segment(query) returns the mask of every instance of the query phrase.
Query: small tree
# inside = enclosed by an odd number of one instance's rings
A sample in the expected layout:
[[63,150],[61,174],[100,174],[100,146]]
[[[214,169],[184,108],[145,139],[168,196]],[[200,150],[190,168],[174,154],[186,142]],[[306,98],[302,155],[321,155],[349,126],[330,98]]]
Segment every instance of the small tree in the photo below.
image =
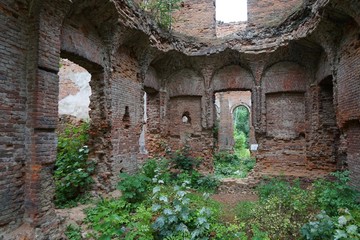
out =
[[147,11],[150,11],[152,15],[153,15],[160,26],[167,30],[171,31],[173,21],[174,21],[172,13],[176,10],[180,8],[180,4],[181,0],[147,0],[149,1],[145,1],[142,7]]

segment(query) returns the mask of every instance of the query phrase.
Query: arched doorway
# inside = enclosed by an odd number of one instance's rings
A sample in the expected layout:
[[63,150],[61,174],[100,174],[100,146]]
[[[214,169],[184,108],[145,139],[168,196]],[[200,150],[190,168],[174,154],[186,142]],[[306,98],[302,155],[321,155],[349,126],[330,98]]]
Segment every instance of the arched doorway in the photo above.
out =
[[245,105],[238,105],[233,109],[232,114],[233,123],[234,151],[239,157],[250,157],[250,149],[249,151],[250,145],[250,108]]

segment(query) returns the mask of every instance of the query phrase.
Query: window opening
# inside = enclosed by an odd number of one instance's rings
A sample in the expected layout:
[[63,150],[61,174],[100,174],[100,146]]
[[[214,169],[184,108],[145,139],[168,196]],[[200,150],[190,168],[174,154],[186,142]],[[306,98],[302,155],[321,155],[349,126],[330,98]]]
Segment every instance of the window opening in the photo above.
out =
[[182,116],[182,122],[186,124],[191,124],[191,120],[190,113],[187,111],[185,111]]
[[59,108],[58,106],[59,115],[70,115],[76,118],[84,120],[89,120],[89,110],[91,90],[90,83],[91,78],[91,74],[84,68],[74,63],[67,59],[60,59],[59,78]]
[[247,13],[247,0],[216,0],[216,21],[224,22],[225,23],[236,22],[247,21],[248,18]]

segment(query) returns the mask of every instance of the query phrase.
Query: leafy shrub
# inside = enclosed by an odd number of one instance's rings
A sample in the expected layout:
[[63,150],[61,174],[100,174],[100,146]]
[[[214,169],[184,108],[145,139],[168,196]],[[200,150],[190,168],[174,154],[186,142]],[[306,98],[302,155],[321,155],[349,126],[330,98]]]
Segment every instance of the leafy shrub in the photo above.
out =
[[138,203],[144,200],[149,191],[149,188],[151,184],[151,179],[141,173],[132,175],[130,175],[126,173],[121,173],[120,176],[121,180],[118,184],[119,191],[120,189],[122,193],[122,198],[123,198],[130,203]]
[[150,227],[151,215],[150,211],[145,206],[141,204],[132,212],[133,208],[129,204],[129,203],[122,199],[118,199],[116,200],[103,200],[99,202],[95,208],[87,209],[87,216],[85,220],[88,224],[88,227],[93,230],[88,234],[90,238],[99,239],[119,239],[131,240],[136,239],[147,240],[152,239],[152,231]]
[[200,209],[196,208],[192,208],[186,187],[187,183],[186,182],[181,186],[176,186],[172,189],[167,189],[161,185],[162,181],[159,180],[160,185],[155,186],[153,189],[153,193],[152,197],[153,201],[152,210],[155,216],[157,216],[152,226],[157,233],[160,239],[165,238],[169,239],[169,238],[190,236],[190,239],[202,239],[209,235],[209,231],[210,227],[209,220],[211,213],[210,209],[203,207]]
[[292,186],[287,182],[275,179],[272,179],[270,182],[262,185],[258,188],[258,192],[260,200],[258,204],[250,214],[252,217],[249,222],[254,224],[259,227],[261,231],[267,232],[270,239],[295,239],[299,238],[302,225],[312,219],[312,217],[317,210],[315,203],[315,194],[311,191],[305,190],[300,188],[300,182],[295,182]]
[[238,203],[235,209],[236,215],[239,220],[242,221],[246,222],[252,219],[254,215],[254,213],[253,208],[254,210],[257,206],[257,202],[247,201],[243,201]]
[[255,159],[251,158],[241,158],[236,154],[232,154],[228,152],[224,151],[221,151],[221,152],[214,154],[215,175],[216,175],[222,178],[225,177],[232,177],[243,178],[247,176],[250,171],[254,168],[256,162]]
[[[236,151],[240,151],[248,148],[247,137],[245,133],[241,131],[239,132],[234,131],[234,142],[235,140],[234,149]],[[245,157],[249,157],[249,153],[248,155],[242,156]]]
[[158,161],[155,159],[148,159],[144,164],[141,169],[141,172],[147,177],[151,179],[157,174],[158,166]]
[[93,181],[90,175],[94,172],[95,166],[94,162],[88,161],[89,148],[85,145],[88,140],[88,134],[89,124],[85,122],[79,126],[74,126],[68,125],[64,132],[59,134],[58,138],[57,155],[56,164],[55,162],[56,169],[54,175],[56,189],[55,196],[55,204],[60,207],[64,207],[69,201],[78,199],[90,188]]
[[205,175],[198,178],[198,180],[197,180],[194,188],[202,192],[214,193],[217,189],[219,187],[220,183],[219,179],[216,176],[208,174],[210,175]]
[[226,223],[226,224],[219,222],[214,222],[211,224],[210,233],[211,239],[220,240],[230,240],[237,239],[246,240],[248,239],[245,232],[242,231],[244,227],[237,223]]
[[214,157],[214,161],[220,163],[230,163],[237,162],[239,159],[237,155],[229,153],[228,151],[220,151],[216,153],[215,153],[213,157]]
[[348,209],[340,210],[341,216],[333,217],[328,216],[324,210],[316,216],[317,221],[313,221],[306,224],[302,227],[301,232],[302,236],[307,240],[322,240],[335,239],[333,240],[342,239],[360,239],[360,232],[358,224],[352,216]]
[[162,27],[168,30],[171,30],[174,19],[172,15],[173,11],[179,9],[181,0],[167,0],[163,1],[155,0],[149,0],[151,1],[146,1],[142,7],[147,10],[151,12],[155,19],[159,24]]
[[317,198],[317,203],[321,209],[327,211],[325,212],[331,216],[337,215],[339,209],[344,208],[352,209],[359,208],[359,204],[356,203],[360,195],[358,191],[357,191],[347,184],[349,180],[349,171],[345,171],[343,172],[336,172],[331,174],[338,179],[335,181],[331,181],[322,179],[317,181],[314,183],[316,196]]
[[258,195],[261,200],[265,200],[265,199],[269,198],[270,195],[274,195],[283,194],[283,193],[287,194],[291,193],[289,191],[291,188],[290,184],[284,180],[282,180],[278,178],[272,178],[268,179],[265,179],[265,182],[262,183],[256,188]]
[[178,150],[173,153],[171,153],[170,160],[173,166],[172,167],[179,170],[186,171],[192,171],[198,166],[200,162],[199,159],[193,158],[195,157],[190,156],[189,152],[189,148],[190,147],[186,146],[180,150]]
[[81,228],[77,226],[72,225],[68,225],[65,232],[66,237],[70,240],[82,240],[81,232]]
[[195,170],[188,172],[186,171],[181,173],[174,176],[173,177],[171,182],[176,185],[180,185],[184,182],[188,182],[188,187],[190,187],[199,191],[202,192],[214,193],[217,189],[220,183],[219,179],[215,176],[210,174],[206,175],[202,175],[202,174]]

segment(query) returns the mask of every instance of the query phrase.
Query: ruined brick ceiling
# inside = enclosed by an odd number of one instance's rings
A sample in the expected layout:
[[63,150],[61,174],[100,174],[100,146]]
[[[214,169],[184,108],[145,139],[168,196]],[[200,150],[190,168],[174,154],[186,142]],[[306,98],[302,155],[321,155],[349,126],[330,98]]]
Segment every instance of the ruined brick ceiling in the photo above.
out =
[[[117,10],[119,15],[117,20],[119,24],[118,36],[113,37],[112,41],[132,49],[140,61],[150,63],[164,76],[181,67],[191,66],[198,69],[203,68],[197,60],[203,58],[215,65],[239,64],[246,68],[249,62],[257,61],[256,55],[264,55],[275,52],[279,49],[286,54],[290,52],[298,53],[297,60],[301,62],[306,53],[316,52],[320,53],[325,49],[328,41],[338,41],[342,35],[342,27],[355,19],[358,22],[360,3],[352,0],[353,7],[343,1],[337,0],[330,1],[326,0],[306,0],[302,7],[283,21],[280,25],[273,27],[249,27],[244,31],[238,32],[224,38],[199,38],[195,36],[188,36],[174,32],[170,34],[159,29],[149,16],[134,6],[128,6],[122,1],[116,1]],[[275,55],[284,55],[284,53],[275,53]],[[306,62],[312,61],[307,57]],[[291,54],[287,55],[296,57]]]

